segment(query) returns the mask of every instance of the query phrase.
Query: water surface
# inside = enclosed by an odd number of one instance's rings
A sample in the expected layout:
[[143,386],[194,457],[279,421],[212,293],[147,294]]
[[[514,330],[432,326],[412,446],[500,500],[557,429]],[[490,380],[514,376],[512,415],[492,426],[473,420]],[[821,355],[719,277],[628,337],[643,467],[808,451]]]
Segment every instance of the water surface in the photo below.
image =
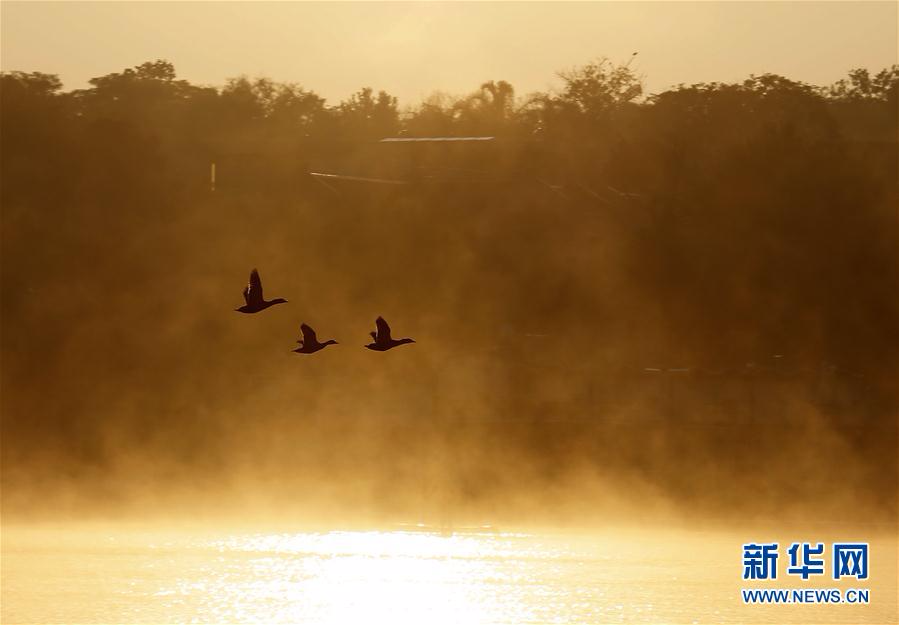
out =
[[[544,623],[896,623],[896,539],[872,539],[871,605],[745,606],[741,598],[741,543],[769,537],[699,531],[611,530],[600,532],[526,532],[474,529],[445,532],[405,526],[384,531],[253,532],[148,531],[131,528],[90,528],[4,527],[2,571],[2,622],[7,623],[461,623],[484,624]],[[791,587],[850,587],[826,578],[804,582],[793,576],[776,584]]]

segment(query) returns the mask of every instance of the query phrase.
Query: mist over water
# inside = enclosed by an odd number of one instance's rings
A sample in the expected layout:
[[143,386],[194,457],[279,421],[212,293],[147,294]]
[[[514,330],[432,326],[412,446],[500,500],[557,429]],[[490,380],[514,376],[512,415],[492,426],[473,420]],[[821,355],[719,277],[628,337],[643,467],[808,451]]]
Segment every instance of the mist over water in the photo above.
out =
[[[542,516],[562,522],[602,519],[636,507],[694,514],[805,514],[804,505],[843,521],[861,506],[888,519],[895,505],[888,497],[891,423],[863,381],[787,356],[748,368],[743,361],[699,369],[655,323],[672,323],[626,269],[633,261],[624,229],[604,212],[568,212],[556,205],[501,205],[492,198],[462,198],[459,204],[397,197],[386,200],[314,204],[212,194],[169,206],[162,202],[147,209],[152,215],[126,236],[91,234],[91,247],[24,281],[14,301],[22,321],[17,333],[6,333],[5,374],[17,376],[6,399],[22,417],[4,419],[6,512],[60,509],[75,514],[135,513],[154,516],[186,513],[331,515],[377,519],[458,516],[484,521]],[[259,266],[267,297],[284,296],[291,302],[250,318],[234,312],[248,267]],[[418,343],[380,355],[362,349],[377,314],[390,320],[396,336],[413,336]],[[291,353],[301,319],[341,343],[309,358]],[[133,216],[116,204],[102,221],[111,231]],[[882,463],[871,463],[864,452],[880,454]],[[746,497],[764,485],[765,498]]]

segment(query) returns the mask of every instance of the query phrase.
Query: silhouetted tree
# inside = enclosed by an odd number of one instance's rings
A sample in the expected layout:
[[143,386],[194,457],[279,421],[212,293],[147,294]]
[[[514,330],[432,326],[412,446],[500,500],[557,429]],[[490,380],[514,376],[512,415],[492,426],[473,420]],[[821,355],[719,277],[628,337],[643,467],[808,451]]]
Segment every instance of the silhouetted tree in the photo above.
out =
[[482,84],[477,91],[465,98],[460,99],[452,105],[451,112],[454,122],[454,128],[458,134],[471,135],[504,134],[513,120],[514,110],[514,88],[506,81],[489,81]]
[[336,111],[343,136],[368,139],[393,135],[399,131],[399,114],[397,106],[397,99],[384,91],[380,91],[375,95],[371,88],[365,87],[340,103]]
[[410,109],[405,115],[403,121],[403,127],[411,136],[449,136],[455,134],[455,127],[454,102],[450,95],[440,92],[429,95],[417,108]]

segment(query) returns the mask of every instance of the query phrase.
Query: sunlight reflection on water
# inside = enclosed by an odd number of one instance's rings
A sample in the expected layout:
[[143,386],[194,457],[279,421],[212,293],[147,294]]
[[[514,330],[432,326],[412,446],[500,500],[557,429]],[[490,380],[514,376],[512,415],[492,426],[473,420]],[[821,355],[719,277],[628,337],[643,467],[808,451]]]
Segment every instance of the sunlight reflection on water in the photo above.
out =
[[589,535],[513,533],[474,531],[445,534],[407,529],[391,531],[344,531],[229,535],[122,532],[18,532],[11,541],[4,536],[2,622],[161,623],[556,623],[890,622],[895,616],[888,604],[848,608],[800,606],[804,609],[744,607],[739,600],[739,538],[722,534],[647,532],[609,532]]
[[[206,596],[197,610],[223,620],[332,623],[375,622],[408,623],[468,623],[549,622],[562,603],[569,603],[586,618],[601,598],[583,588],[573,603],[567,595],[570,590],[545,584],[544,576],[564,576],[565,565],[577,567],[573,554],[524,534],[460,534],[444,535],[421,532],[397,531],[392,532],[333,532],[318,534],[284,534],[231,537],[203,545],[230,557],[222,561],[219,575],[203,579]],[[191,596],[199,589],[189,577],[176,585],[175,596]]]

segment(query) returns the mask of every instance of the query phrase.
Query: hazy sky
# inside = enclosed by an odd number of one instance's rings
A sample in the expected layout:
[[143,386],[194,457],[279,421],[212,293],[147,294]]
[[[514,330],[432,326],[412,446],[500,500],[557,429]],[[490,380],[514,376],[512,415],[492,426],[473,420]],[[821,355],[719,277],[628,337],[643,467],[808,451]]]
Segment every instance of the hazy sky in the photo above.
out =
[[555,73],[603,55],[620,62],[639,50],[633,66],[645,76],[649,91],[659,91],[679,82],[736,81],[755,73],[772,72],[816,84],[829,84],[857,66],[877,70],[897,62],[897,2],[796,2],[404,3],[179,2],[0,2],[2,37],[2,69],[59,73],[67,89],[83,87],[88,79],[161,57],[173,61],[180,77],[201,84],[220,85],[237,74],[264,75],[280,81],[297,82],[336,102],[363,86],[385,89],[410,105],[437,89],[461,95],[487,80],[508,80],[520,94],[555,86]]

